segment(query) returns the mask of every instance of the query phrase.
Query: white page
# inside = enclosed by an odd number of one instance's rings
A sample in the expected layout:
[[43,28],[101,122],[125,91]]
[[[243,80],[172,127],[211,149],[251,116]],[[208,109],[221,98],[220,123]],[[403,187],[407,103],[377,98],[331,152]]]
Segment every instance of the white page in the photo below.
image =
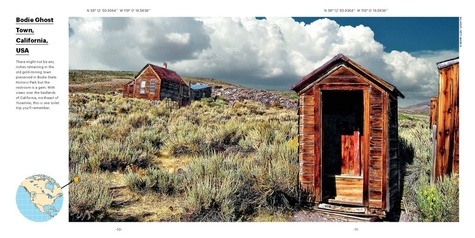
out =
[[[267,236],[326,235],[361,235],[379,236],[383,234],[404,236],[414,234],[444,236],[462,233],[471,223],[471,178],[469,170],[473,163],[468,150],[472,127],[470,103],[472,99],[470,69],[473,35],[473,14],[468,10],[467,1],[434,1],[424,4],[420,3],[392,2],[385,3],[369,1],[345,1],[320,3],[313,1],[274,1],[267,3],[252,1],[163,1],[103,2],[86,0],[77,2],[27,1],[3,3],[1,27],[3,33],[0,39],[2,56],[3,82],[4,89],[1,94],[2,114],[1,118],[3,162],[1,177],[4,185],[1,199],[2,217],[2,236],[13,234],[21,236],[68,236],[79,237],[101,235],[147,235],[160,236],[169,235],[188,236],[203,235],[219,237],[229,233],[234,234]],[[256,16],[275,17],[303,16],[318,17],[425,17],[461,17],[459,56],[462,63],[460,93],[462,98],[461,143],[461,177],[460,222],[451,224],[389,223],[368,224],[340,223],[165,223],[118,223],[112,222],[84,223],[68,221],[68,186],[63,189],[64,199],[61,210],[55,217],[47,222],[31,222],[18,211],[15,198],[18,187],[25,178],[37,174],[43,174],[53,177],[61,186],[69,183],[68,160],[69,147],[68,140],[68,72],[71,66],[70,41],[68,26],[71,17],[115,17],[119,16],[135,18],[154,17],[252,17]],[[40,79],[47,86],[53,86],[50,100],[59,103],[47,105],[19,104],[16,93],[18,70],[17,65],[27,66],[27,60],[33,65],[49,67],[45,76],[56,77]],[[32,32],[27,29],[33,29],[34,38],[39,40],[36,45],[16,45],[22,43],[29,44],[31,40],[17,40],[31,37],[16,34]],[[117,70],[98,59],[96,69]],[[24,106],[50,107],[48,109],[17,109]],[[78,65],[87,67],[86,61],[93,58],[84,57],[83,62],[73,61]],[[25,25],[17,24],[29,21],[48,24]],[[185,63],[176,63],[177,67],[185,68]],[[140,68],[127,68],[123,70],[140,70]],[[289,81],[288,87],[297,82]]]

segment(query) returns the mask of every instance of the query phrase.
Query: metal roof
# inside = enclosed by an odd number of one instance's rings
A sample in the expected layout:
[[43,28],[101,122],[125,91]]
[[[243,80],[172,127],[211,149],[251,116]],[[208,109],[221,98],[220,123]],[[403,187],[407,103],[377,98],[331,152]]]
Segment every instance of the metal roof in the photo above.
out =
[[211,88],[211,86],[204,84],[193,84],[189,87],[194,90],[198,90],[207,88]]
[[455,58],[446,60],[436,63],[436,64],[438,68],[439,69],[451,66],[452,65],[459,63],[459,57],[457,57]]

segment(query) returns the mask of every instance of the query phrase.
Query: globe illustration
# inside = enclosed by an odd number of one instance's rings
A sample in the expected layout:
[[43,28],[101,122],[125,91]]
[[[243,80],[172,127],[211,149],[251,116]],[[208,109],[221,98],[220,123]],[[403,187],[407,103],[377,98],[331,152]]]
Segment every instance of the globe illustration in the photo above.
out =
[[17,191],[16,198],[17,206],[22,215],[32,221],[39,222],[48,221],[58,214],[62,206],[63,200],[63,195],[61,186],[52,178],[46,175],[38,174],[29,177],[22,181]]

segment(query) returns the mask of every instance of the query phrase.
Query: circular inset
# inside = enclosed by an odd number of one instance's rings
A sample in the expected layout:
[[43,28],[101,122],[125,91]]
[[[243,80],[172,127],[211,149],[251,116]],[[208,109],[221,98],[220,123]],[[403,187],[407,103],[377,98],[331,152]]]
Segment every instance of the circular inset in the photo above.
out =
[[24,217],[36,222],[41,222],[48,221],[59,213],[63,203],[63,195],[61,186],[52,178],[46,175],[38,174],[26,178],[20,185],[17,191],[16,198],[17,207]]

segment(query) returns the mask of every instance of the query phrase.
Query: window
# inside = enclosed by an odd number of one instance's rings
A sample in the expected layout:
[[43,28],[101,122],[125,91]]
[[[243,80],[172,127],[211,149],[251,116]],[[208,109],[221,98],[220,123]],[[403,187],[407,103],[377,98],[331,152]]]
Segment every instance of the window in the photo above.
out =
[[155,79],[151,79],[150,84],[150,94],[154,94],[155,93],[156,81]]
[[145,94],[145,89],[146,81],[144,80],[140,82],[140,94]]

